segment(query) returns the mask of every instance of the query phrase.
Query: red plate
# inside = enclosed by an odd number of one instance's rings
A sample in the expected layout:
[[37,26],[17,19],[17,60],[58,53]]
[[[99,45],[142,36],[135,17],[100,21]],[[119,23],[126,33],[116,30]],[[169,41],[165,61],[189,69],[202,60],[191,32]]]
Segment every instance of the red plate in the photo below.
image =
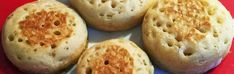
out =
[[[1,0],[0,3],[0,32],[2,29],[2,27],[4,23],[7,16],[18,7],[28,2],[34,1],[32,0]],[[232,47],[230,52],[222,62],[219,66],[212,70],[207,73],[212,74],[233,74],[234,72],[234,40],[233,42]],[[21,72],[14,66],[13,65],[6,57],[3,51],[3,49],[1,43],[0,44],[0,74],[24,74]],[[229,11],[231,12],[232,16],[234,16],[234,4],[232,0],[220,0]]]

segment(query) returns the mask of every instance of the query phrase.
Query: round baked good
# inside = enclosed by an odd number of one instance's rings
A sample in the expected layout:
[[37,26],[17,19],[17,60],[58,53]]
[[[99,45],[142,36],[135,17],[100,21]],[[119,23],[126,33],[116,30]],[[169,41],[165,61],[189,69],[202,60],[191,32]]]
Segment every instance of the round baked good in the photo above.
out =
[[129,29],[133,27],[143,20],[143,17],[149,7],[150,7],[154,4],[154,0],[69,0],[72,6],[77,10],[90,26],[94,27],[100,30],[109,31],[120,31]]
[[154,69],[146,53],[141,49],[134,43],[128,40],[124,39],[111,39],[113,40],[108,40],[97,44],[86,50],[84,52],[81,56],[78,62],[77,67],[77,74],[153,74],[154,70]]
[[3,28],[2,42],[6,55],[11,62],[17,67],[21,70],[27,73],[32,73],[47,74],[56,73],[61,70],[66,68],[70,65],[76,63],[83,50],[86,48],[87,40],[87,31],[85,23],[77,13],[73,10],[69,8],[61,3],[54,0],[42,0],[28,3],[16,9],[8,18],[5,23],[4,30]]
[[230,14],[221,3],[217,0],[156,0],[156,4],[147,12],[144,18],[142,29],[144,45],[153,62],[168,71],[172,73],[179,74],[200,74],[206,72],[212,68],[216,67],[229,51],[232,41],[234,29],[233,24],[232,18]]

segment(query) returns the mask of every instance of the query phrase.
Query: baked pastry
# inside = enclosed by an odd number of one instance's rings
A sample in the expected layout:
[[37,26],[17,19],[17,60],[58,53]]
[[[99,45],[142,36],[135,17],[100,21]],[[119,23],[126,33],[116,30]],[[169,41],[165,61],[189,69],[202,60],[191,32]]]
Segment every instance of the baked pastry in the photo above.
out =
[[87,40],[87,31],[85,23],[77,13],[73,10],[69,8],[61,3],[54,0],[41,0],[39,1],[35,1],[31,3],[26,4],[17,8],[8,18],[5,23],[2,36],[2,42],[6,55],[11,62],[17,67],[21,70],[27,73],[32,73],[47,74],[56,73],[63,69],[64,69],[71,65],[76,63],[83,50],[86,48]]
[[146,47],[146,51],[152,59],[153,63],[158,65],[168,71],[172,73],[179,74],[200,74],[206,72],[211,69],[217,66],[229,51],[232,42],[233,34],[234,30],[232,18],[230,14],[221,3],[217,0],[156,0],[156,4],[150,9],[149,9],[144,18],[142,29],[144,46]]
[[129,29],[133,27],[142,21],[144,15],[149,7],[150,7],[154,4],[154,0],[69,0],[72,6],[77,10],[90,26],[94,27],[97,29],[107,31],[121,31]]
[[102,42],[98,43],[85,51],[84,52],[81,56],[78,62],[77,67],[77,74],[153,74],[154,70],[153,66],[152,66],[150,61],[146,53],[142,50],[134,43],[128,40],[122,39],[111,39],[113,40],[109,40]]

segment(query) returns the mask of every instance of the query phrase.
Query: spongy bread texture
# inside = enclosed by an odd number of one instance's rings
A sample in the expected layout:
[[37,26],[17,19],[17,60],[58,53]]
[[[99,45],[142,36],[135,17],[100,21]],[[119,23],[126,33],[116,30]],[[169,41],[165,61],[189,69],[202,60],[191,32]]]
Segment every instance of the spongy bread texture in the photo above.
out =
[[142,29],[144,46],[146,47],[146,51],[152,59],[154,64],[156,64],[163,68],[172,73],[181,74],[196,74],[203,73],[217,66],[229,51],[232,41],[234,29],[233,25],[234,25],[232,18],[230,14],[221,3],[217,0],[156,0],[156,4],[150,9],[149,9],[144,18]]
[[47,74],[56,73],[61,70],[66,68],[72,64],[76,63],[83,50],[85,49],[87,42],[87,32],[85,23],[77,13],[63,4],[54,0],[41,0],[39,1],[35,1],[24,5],[17,8],[7,19],[4,26],[2,34],[2,42],[4,49],[6,55],[11,62],[17,67],[21,70],[27,73],[32,73]]
[[111,39],[113,40],[109,40],[102,42],[98,43],[85,51],[81,56],[78,62],[77,67],[77,74],[152,74],[154,73],[154,69],[146,53],[141,49],[134,43],[128,40],[124,39]]
[[96,28],[100,30],[109,31],[120,31],[129,29],[133,27],[138,24],[142,21],[144,15],[149,7],[150,7],[154,4],[154,0],[69,0],[71,4],[81,15],[87,22],[88,24],[89,25]]

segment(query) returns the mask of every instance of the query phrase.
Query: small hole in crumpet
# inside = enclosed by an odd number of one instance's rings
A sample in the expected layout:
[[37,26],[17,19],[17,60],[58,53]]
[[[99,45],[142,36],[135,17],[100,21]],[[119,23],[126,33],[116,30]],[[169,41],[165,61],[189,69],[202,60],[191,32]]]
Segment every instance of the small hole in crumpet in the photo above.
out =
[[56,20],[54,23],[55,26],[59,26],[60,25],[60,21]]
[[108,59],[107,61],[106,59],[104,62],[105,65],[108,65],[109,63]]
[[92,74],[92,69],[91,68],[87,68],[86,70],[86,74]]
[[59,31],[54,31],[54,34],[57,35],[61,35],[61,32]]
[[23,40],[24,39],[20,38],[19,37],[18,42],[23,42]]
[[90,0],[89,2],[90,4],[94,4],[94,0]]
[[8,38],[9,41],[14,41],[15,38],[14,35],[9,35]]
[[53,49],[57,47],[55,44],[52,44],[51,47]]
[[117,4],[114,2],[112,2],[111,6],[112,8],[116,8]]
[[190,48],[188,48],[184,50],[183,53],[185,56],[190,56],[194,54],[195,50],[196,49]]
[[42,42],[40,42],[40,46],[44,46],[45,44]]
[[103,3],[107,2],[107,0],[101,0],[102,4]]

